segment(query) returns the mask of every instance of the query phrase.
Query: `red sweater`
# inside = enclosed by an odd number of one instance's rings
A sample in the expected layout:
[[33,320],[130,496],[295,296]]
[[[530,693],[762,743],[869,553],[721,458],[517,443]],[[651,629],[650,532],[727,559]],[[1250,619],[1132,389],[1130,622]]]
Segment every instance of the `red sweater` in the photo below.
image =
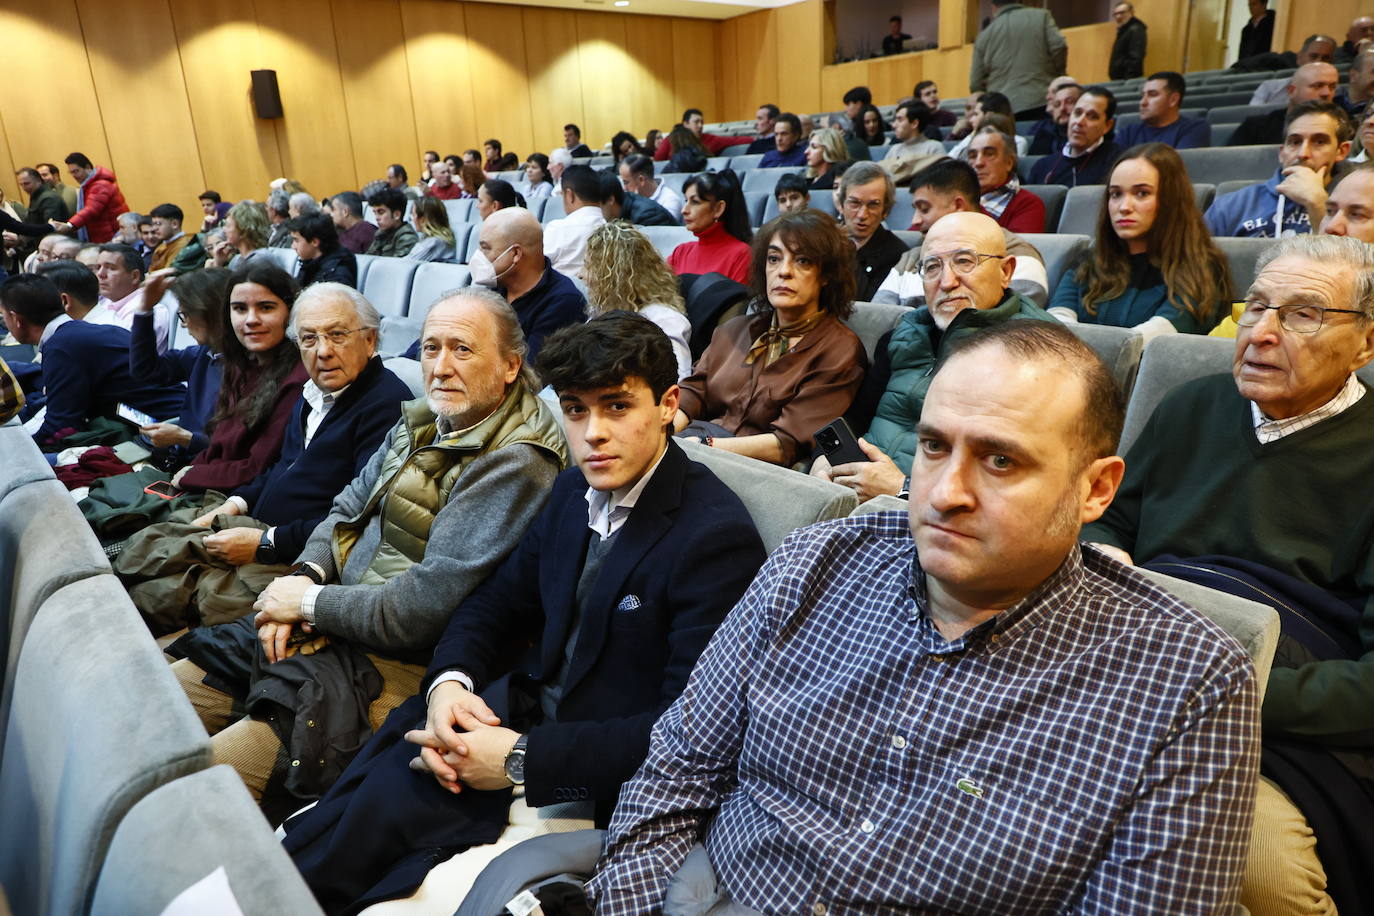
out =
[[[718,156],[725,149],[735,145],[748,144],[753,139],[748,136],[726,136],[703,133],[699,139],[707,149],[710,156]],[[671,158],[671,147],[668,139],[665,135],[659,142],[654,152],[654,160],[665,161]]]
[[713,272],[719,273],[743,284],[749,284],[752,259],[750,246],[729,234],[718,221],[701,233],[696,233],[698,240],[679,244],[668,257],[668,264],[675,274],[703,274]]
[[428,187],[428,194],[431,196],[441,200],[456,200],[464,197],[462,189],[456,182],[451,182],[446,188],[433,184]]
[[1032,192],[1022,188],[1014,196],[997,222],[1003,228],[1016,234],[1054,232],[1056,227],[1045,227],[1046,207],[1042,200]]
[[118,216],[129,209],[115,179],[114,173],[106,167],[97,167],[81,189],[82,208],[68,220],[72,226],[79,229],[85,226],[90,242],[107,243],[118,233]]
[[255,432],[248,430],[239,416],[234,414],[219,421],[211,433],[208,446],[196,458],[179,483],[182,488],[197,491],[211,489],[227,492],[250,482],[278,460],[289,419],[308,376],[303,364],[298,364],[282,382],[270,414]]

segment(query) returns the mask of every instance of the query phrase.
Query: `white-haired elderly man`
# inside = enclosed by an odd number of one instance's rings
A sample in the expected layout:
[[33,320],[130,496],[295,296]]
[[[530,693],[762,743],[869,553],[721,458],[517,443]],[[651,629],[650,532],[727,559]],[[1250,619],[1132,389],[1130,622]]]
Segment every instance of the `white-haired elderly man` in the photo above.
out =
[[[213,737],[216,759],[233,764],[253,792],[279,800],[288,812],[326,789],[389,711],[416,691],[427,662],[452,610],[501,563],[539,512],[568,455],[559,422],[538,398],[524,360],[524,342],[517,315],[499,294],[479,288],[466,288],[443,298],[427,313],[421,339],[421,361],[427,396],[401,405],[401,417],[355,479],[337,494],[327,516],[310,533],[290,574],[274,579],[255,601],[256,614],[219,627],[202,627],[188,634],[188,658],[173,667]],[[352,326],[300,325],[303,349],[328,348],[354,334]],[[245,703],[248,715],[230,724],[235,703]],[[331,651],[305,655],[314,646],[326,638]]]
[[573,157],[570,151],[565,147],[557,147],[549,155],[549,174],[553,182],[552,193],[556,195],[561,193],[562,189],[561,180],[563,172],[573,163]]
[[1374,248],[1356,239],[1329,235],[1286,238],[1263,256],[1241,312],[1231,375],[1214,375],[1181,385],[1163,399],[1127,456],[1125,479],[1114,503],[1098,522],[1085,526],[1083,537],[1167,572],[1273,605],[1281,616],[1283,633],[1263,704],[1264,763],[1243,903],[1255,914],[1369,912],[1374,904],[1368,876],[1374,845],[1368,826],[1374,819],[1374,505],[1374,397],[1354,373],[1374,356]]

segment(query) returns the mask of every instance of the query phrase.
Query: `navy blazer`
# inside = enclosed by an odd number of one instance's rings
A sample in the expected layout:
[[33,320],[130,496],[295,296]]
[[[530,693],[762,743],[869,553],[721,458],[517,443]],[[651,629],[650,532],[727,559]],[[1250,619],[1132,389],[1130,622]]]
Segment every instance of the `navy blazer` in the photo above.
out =
[[[705,467],[693,462],[672,442],[605,559],[590,604],[593,609],[582,621],[555,722],[537,724],[530,730],[526,758],[526,800],[532,807],[585,798],[597,801],[597,822],[607,821],[622,784],[632,776],[647,754],[651,726],[684,688],[694,664],[713,633],[753,579],[766,555],[756,529],[739,499]],[[469,675],[480,693],[509,673],[504,688],[537,704],[540,687],[560,670],[575,609],[576,590],[589,537],[586,478],[575,467],[559,476],[545,510],[501,568],[458,607],[438,645],[422,693],[437,674],[454,668]],[[496,705],[516,709],[520,698],[491,697]]]
[[327,414],[307,449],[303,447],[306,412],[311,409],[303,396],[298,400],[287,427],[280,458],[257,478],[232,492],[246,500],[251,514],[260,521],[276,527],[274,538],[278,562],[293,562],[316,526],[327,516],[335,497],[359,474],[400,419],[400,403],[413,399],[412,391],[374,356]]

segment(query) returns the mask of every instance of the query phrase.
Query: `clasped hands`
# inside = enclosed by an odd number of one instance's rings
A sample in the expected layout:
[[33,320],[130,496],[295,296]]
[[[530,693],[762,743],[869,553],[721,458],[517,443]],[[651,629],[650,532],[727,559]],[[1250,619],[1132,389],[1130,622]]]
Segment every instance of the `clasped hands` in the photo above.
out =
[[[254,561],[262,535],[261,530],[253,527],[235,527],[208,534],[202,540],[208,555],[235,566],[241,566]],[[230,501],[206,512],[191,522],[195,527],[209,528],[216,516],[235,516],[240,514],[238,503]]]
[[434,687],[429,700],[426,727],[406,732],[405,740],[420,747],[419,755],[410,762],[411,770],[431,773],[442,788],[457,795],[465,787],[483,791],[499,789],[512,785],[505,771],[505,761],[519,736],[516,731],[500,726],[500,720],[481,698],[456,681],[448,681]]

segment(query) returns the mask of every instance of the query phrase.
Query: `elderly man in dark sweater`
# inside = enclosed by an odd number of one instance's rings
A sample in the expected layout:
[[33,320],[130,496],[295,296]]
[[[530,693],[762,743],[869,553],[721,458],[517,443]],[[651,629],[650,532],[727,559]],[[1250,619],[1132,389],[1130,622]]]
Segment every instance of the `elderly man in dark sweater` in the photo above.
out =
[[[566,444],[557,420],[536,396],[523,361],[523,339],[513,309],[496,293],[468,287],[438,302],[426,316],[420,347],[427,397],[404,404],[401,419],[357,477],[337,495],[327,517],[310,534],[291,573],[269,583],[254,605],[258,615],[190,635],[183,649],[189,658],[173,667],[213,737],[216,759],[233,764],[252,791],[300,800],[319,796],[389,711],[417,690],[426,663],[450,613],[506,556],[541,509],[556,475],[566,463]],[[248,716],[230,724],[235,701],[247,701]],[[330,651],[308,654],[326,639]]]
[[1127,456],[1125,478],[1114,503],[1098,522],[1085,527],[1082,539],[1104,545],[1124,560],[1152,561],[1160,570],[1274,605],[1284,628],[1263,706],[1264,779],[1257,798],[1255,838],[1241,901],[1254,913],[1329,912],[1370,912],[1367,869],[1372,853],[1368,825],[1374,817],[1374,527],[1370,482],[1374,477],[1374,398],[1354,373],[1374,356],[1374,248],[1349,237],[1301,236],[1282,240],[1261,259],[1239,323],[1232,374],[1207,377],[1181,385],[1164,398]]

